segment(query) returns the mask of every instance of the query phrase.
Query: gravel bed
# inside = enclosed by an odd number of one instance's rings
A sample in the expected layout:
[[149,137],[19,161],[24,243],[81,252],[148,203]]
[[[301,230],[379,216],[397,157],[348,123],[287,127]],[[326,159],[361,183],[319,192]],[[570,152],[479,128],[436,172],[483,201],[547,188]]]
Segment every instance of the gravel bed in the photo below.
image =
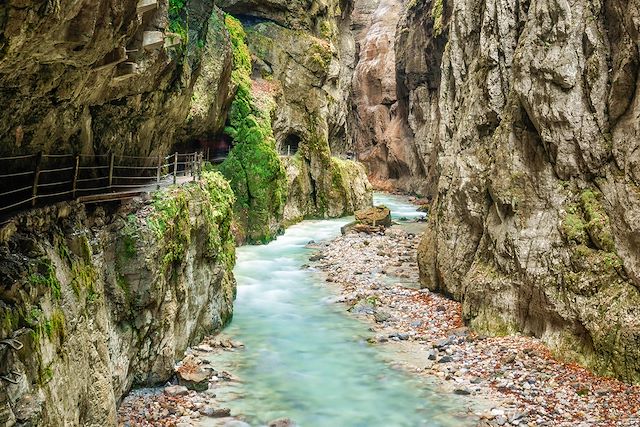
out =
[[373,234],[351,233],[324,244],[310,246],[318,249],[310,266],[324,272],[327,284],[335,287],[340,292],[335,302],[345,304],[350,312],[370,322],[376,335],[370,340],[376,345],[387,346],[397,350],[397,364],[414,373],[437,379],[444,392],[487,399],[495,403],[491,409],[476,414],[480,419],[480,425],[503,426],[640,426],[640,387],[628,385],[616,380],[597,376],[578,366],[555,360],[550,351],[536,338],[525,336],[487,337],[475,333],[463,325],[460,304],[418,286],[419,281],[416,255],[420,237],[393,226],[385,232]]

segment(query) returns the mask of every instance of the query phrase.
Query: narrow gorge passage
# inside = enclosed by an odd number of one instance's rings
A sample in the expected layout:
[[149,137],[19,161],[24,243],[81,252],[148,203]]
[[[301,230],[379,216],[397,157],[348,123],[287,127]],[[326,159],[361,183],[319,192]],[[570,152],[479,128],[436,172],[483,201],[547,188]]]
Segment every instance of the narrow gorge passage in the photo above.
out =
[[[197,425],[229,427],[476,425],[480,427],[640,427],[640,0],[9,0],[0,2],[0,298],[0,427],[193,427]],[[413,221],[420,215],[408,201],[419,203],[429,221]],[[375,190],[415,197],[380,195]],[[189,183],[177,178],[189,170]]]
[[[306,221],[288,229],[284,236],[265,246],[248,246],[239,248],[235,271],[238,287],[234,318],[224,334],[245,344],[245,350],[225,354],[230,372],[240,377],[240,383],[215,389],[221,403],[230,408],[233,415],[246,416],[251,426],[281,417],[289,417],[301,426],[413,426],[471,426],[462,397],[438,395],[434,386],[393,369],[386,363],[380,349],[367,343],[366,339],[372,335],[365,323],[345,315],[345,306],[333,304],[332,292],[325,284],[322,275],[304,267],[313,249],[304,248],[310,240],[320,242],[340,235],[340,227],[348,223],[350,218],[336,220]],[[375,202],[391,204],[397,211],[396,218],[424,215],[415,211],[415,207],[398,199],[377,196]],[[223,370],[219,356],[213,356],[210,363],[218,370]],[[202,426],[216,426],[216,419],[203,419]]]

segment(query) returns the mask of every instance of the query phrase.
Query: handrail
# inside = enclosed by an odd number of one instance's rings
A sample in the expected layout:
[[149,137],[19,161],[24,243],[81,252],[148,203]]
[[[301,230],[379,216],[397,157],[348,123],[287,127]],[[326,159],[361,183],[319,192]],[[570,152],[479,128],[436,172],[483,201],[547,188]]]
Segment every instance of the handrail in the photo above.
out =
[[[167,156],[117,156],[113,154],[88,155],[84,154],[46,154],[42,153],[5,157],[0,157],[0,161],[7,160],[27,160],[23,169],[17,168],[17,172],[0,174],[0,189],[7,191],[0,192],[0,225],[6,223],[5,218],[28,205],[32,207],[80,197],[78,193],[84,198],[95,195],[99,201],[101,193],[112,200],[124,189],[129,189],[126,194],[135,193],[135,188],[147,193],[152,185],[157,189],[167,185],[177,184],[179,177],[191,177],[195,180],[202,173],[204,160],[209,161],[209,150],[206,154],[202,152],[184,153],[174,153]],[[91,160],[100,159],[100,164],[91,165]],[[153,166],[141,166],[146,162]]]

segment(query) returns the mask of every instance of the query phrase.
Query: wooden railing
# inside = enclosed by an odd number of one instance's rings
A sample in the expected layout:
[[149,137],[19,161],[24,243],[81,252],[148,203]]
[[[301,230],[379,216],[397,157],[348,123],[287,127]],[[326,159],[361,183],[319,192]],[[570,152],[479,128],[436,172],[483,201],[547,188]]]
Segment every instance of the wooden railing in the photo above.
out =
[[119,196],[150,191],[168,185],[183,182],[190,176],[195,180],[201,173],[204,161],[209,159],[201,152],[183,154],[177,153],[164,157],[117,156],[113,154],[95,155],[38,154],[7,157],[0,157],[0,223],[16,212],[25,209],[61,201],[75,199],[86,201],[115,200]]

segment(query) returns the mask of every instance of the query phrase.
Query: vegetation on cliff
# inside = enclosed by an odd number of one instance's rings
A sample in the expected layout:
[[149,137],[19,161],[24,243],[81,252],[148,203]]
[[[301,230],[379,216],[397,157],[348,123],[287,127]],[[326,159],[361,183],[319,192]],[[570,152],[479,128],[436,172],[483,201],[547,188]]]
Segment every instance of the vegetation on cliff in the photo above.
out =
[[245,42],[246,34],[240,22],[228,14],[224,21],[230,34],[233,47],[234,66],[231,79],[236,86],[236,94],[231,107],[225,132],[233,139],[233,147],[228,157],[218,169],[228,179],[237,198],[234,207],[240,240],[252,242],[265,242],[273,239],[278,231],[284,208],[286,193],[286,178],[283,166],[277,153],[271,125],[270,110],[262,108],[252,92],[251,71],[251,62],[249,50]]
[[[64,203],[22,214],[3,230],[0,245],[0,268],[5,274],[0,279],[0,337],[17,336],[27,351],[12,353],[5,361],[5,368],[24,376],[27,386],[19,394],[45,396],[44,400],[35,403],[37,416],[55,425],[79,424],[77,407],[88,408],[81,414],[89,424],[115,425],[116,402],[132,385],[162,382],[172,374],[176,357],[181,357],[186,347],[224,325],[231,318],[235,284],[232,271],[235,263],[235,241],[231,231],[234,197],[226,180],[218,172],[205,172],[199,181],[157,191],[148,202],[134,201],[115,210],[101,206],[91,212],[79,204]],[[59,390],[69,390],[63,396]]]

